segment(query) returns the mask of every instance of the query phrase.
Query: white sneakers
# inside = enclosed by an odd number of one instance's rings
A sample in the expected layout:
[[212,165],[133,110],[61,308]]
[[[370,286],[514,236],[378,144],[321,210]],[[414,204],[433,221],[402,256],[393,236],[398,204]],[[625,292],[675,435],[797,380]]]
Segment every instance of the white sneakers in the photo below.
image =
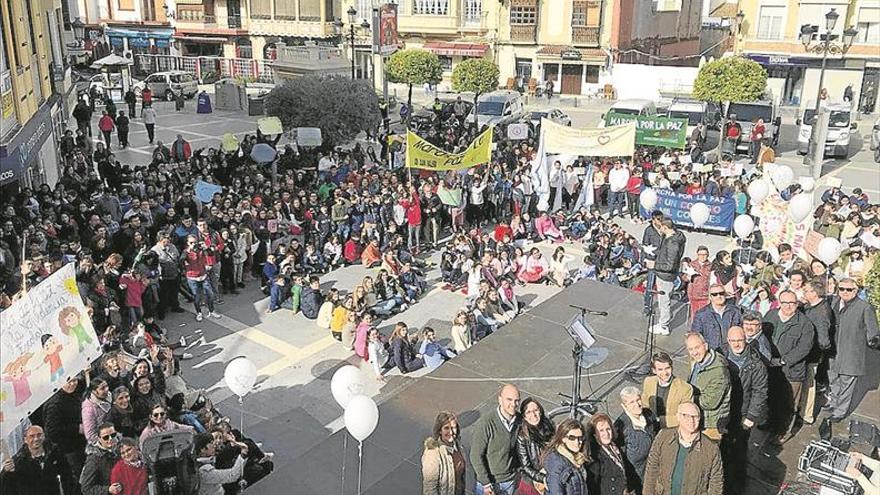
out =
[[655,334],[656,335],[666,336],[670,335],[670,331],[668,328],[664,328],[663,326],[659,324],[655,324],[651,329],[651,333]]
[[203,321],[203,316],[201,312],[200,312],[196,314],[195,318],[197,322],[199,322]]
[[209,313],[209,317],[210,316],[213,318],[217,319],[221,318],[221,315],[218,313],[214,311],[213,311]]

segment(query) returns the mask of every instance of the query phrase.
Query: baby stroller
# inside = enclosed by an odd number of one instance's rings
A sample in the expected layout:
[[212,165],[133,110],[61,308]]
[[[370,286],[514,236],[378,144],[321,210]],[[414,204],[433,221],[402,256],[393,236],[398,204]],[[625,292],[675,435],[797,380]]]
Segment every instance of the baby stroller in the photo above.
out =
[[171,431],[150,436],[143,441],[142,449],[149,475],[148,489],[150,495],[195,495],[198,490],[198,467],[192,452],[193,440],[193,434],[188,431]]

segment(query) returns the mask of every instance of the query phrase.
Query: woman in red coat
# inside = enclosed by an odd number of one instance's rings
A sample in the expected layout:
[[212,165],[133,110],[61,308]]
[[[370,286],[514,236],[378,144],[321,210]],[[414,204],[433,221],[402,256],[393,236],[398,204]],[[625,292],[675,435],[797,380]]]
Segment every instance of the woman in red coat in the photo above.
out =
[[399,202],[406,210],[406,216],[408,227],[407,245],[415,255],[419,251],[422,217],[420,198],[417,190],[414,185],[409,185],[409,191],[411,196],[410,199],[403,199]]

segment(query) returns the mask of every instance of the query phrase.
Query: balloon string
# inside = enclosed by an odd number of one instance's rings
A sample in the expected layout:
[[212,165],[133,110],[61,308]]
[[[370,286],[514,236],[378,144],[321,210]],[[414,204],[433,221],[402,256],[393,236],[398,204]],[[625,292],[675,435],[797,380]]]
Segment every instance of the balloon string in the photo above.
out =
[[359,440],[358,451],[358,482],[357,495],[361,495],[362,469],[362,465],[363,457],[362,452],[363,446],[363,442]]
[[243,437],[244,433],[243,426],[244,416],[243,403],[243,399],[240,395],[238,399],[239,404],[240,416],[240,430],[239,430],[242,434]]
[[347,451],[347,439],[348,435],[346,431],[343,437],[343,451],[341,471],[342,471],[341,478],[341,495],[344,495],[345,477],[345,470]]

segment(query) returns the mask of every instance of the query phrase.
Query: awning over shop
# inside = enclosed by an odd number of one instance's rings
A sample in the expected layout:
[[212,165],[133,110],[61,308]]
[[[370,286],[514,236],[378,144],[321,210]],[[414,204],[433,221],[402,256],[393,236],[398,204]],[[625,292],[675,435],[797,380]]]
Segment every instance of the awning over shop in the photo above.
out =
[[483,57],[488,49],[488,45],[484,44],[459,43],[449,42],[429,42],[424,45],[424,49],[437,55],[446,56]]
[[123,38],[127,38],[129,46],[145,48],[151,45],[151,38],[156,46],[166,46],[175,32],[171,29],[141,29],[121,28],[108,26],[105,30],[105,34],[109,39],[112,46],[124,46]]
[[223,43],[229,40],[225,37],[207,36],[202,36],[190,35],[178,33],[173,37],[177,40],[185,42],[194,43],[201,43],[210,44]]

